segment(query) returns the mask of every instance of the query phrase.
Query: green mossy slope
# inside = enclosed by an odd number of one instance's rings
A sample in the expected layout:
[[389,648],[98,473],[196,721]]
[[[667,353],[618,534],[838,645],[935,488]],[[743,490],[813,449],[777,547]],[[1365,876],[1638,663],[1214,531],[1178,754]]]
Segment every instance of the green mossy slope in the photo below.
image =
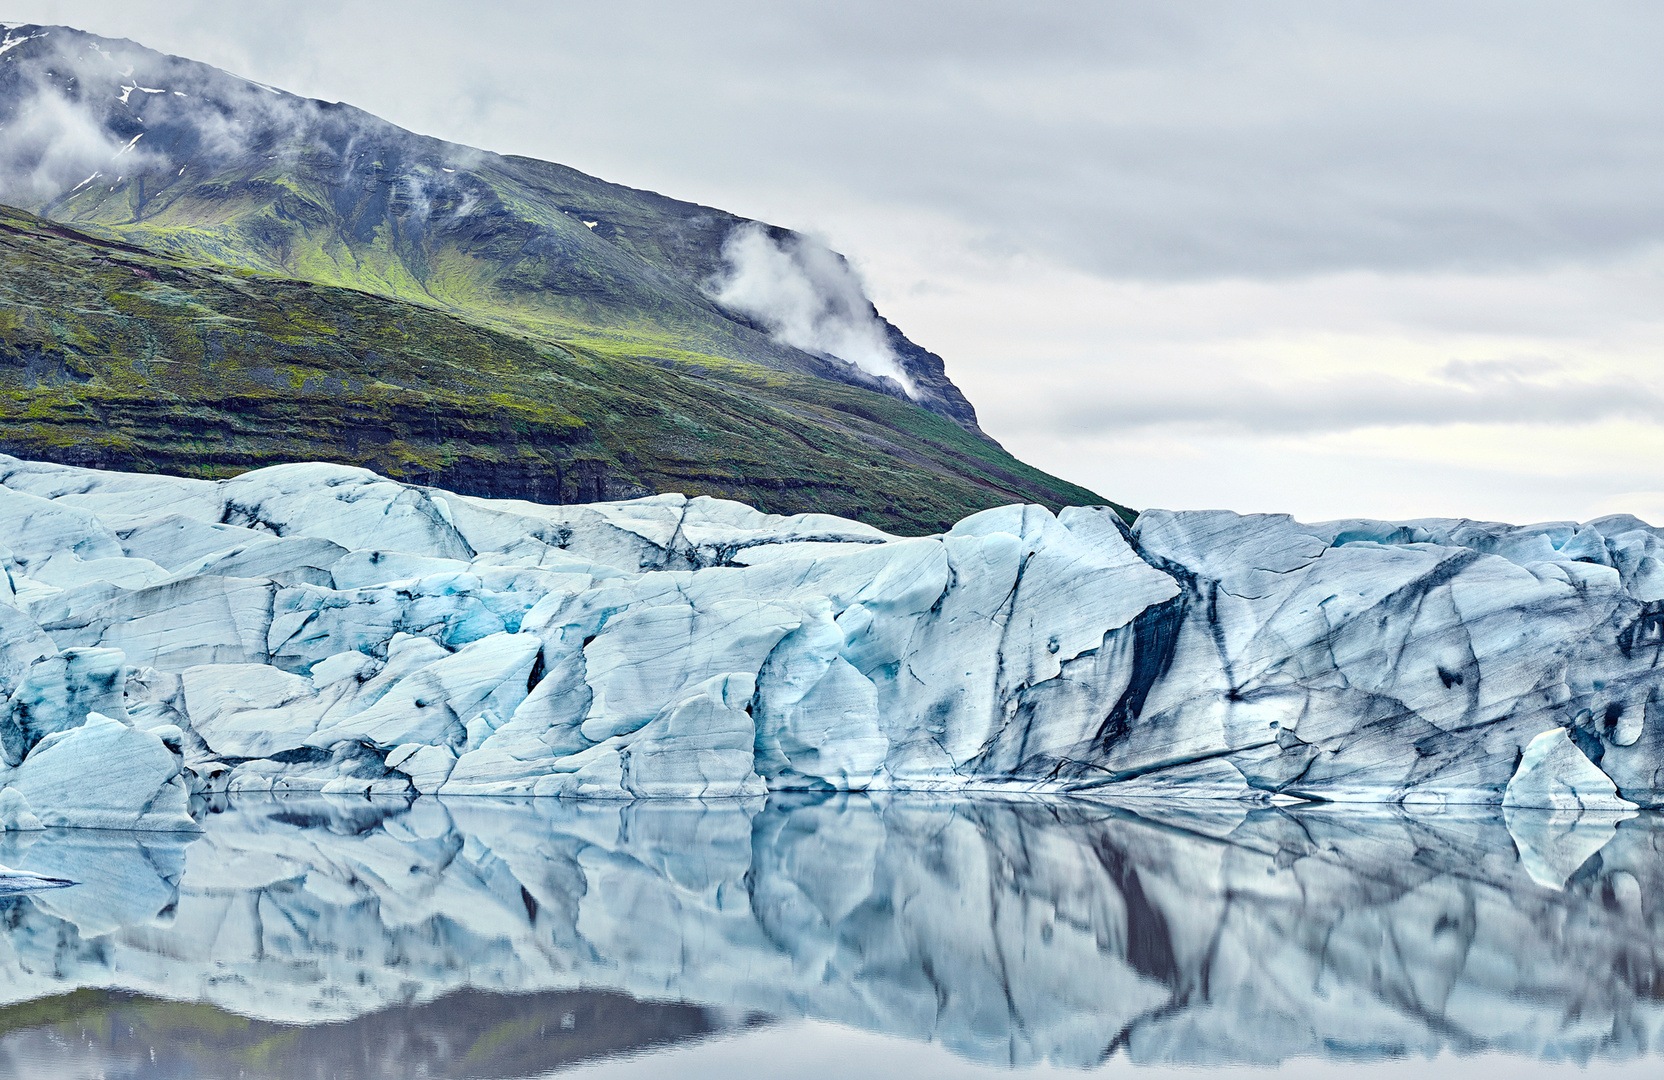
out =
[[478,321],[390,297],[247,270],[194,264],[0,207],[0,450],[21,456],[94,466],[215,477],[291,460],[332,460],[466,493],[571,502],[671,491],[735,498],[775,513],[832,512],[905,534],[940,530],[969,512],[1005,503],[1102,504],[1102,497],[1031,468],[947,418],[866,389],[709,353],[666,336],[664,358],[652,360],[600,340]]

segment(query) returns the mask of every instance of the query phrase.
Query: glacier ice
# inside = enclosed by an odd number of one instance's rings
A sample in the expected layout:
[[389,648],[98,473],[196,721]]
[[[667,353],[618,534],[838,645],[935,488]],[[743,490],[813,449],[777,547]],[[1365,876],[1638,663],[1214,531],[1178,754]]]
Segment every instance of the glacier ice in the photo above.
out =
[[[1535,736],[1525,749],[1515,774],[1508,784],[1503,799],[1505,819],[1524,865],[1535,881],[1557,889],[1610,840],[1619,822],[1630,816],[1636,805],[1619,797],[1611,780],[1574,744],[1564,728],[1555,728]],[[1546,814],[1520,814],[1522,808],[1551,811]]]
[[0,790],[0,831],[35,831],[45,828],[30,809],[27,800],[17,788],[10,787]]
[[[191,803],[224,791],[714,798],[789,789],[1077,792],[1397,803],[1428,809],[1470,802],[1552,807],[1569,790],[1579,810],[1663,803],[1664,534],[1630,517],[1519,527],[1461,520],[1298,522],[1284,516],[1149,510],[1129,529],[1107,508],[1010,506],[974,514],[939,536],[902,538],[828,515],[770,516],[736,503],[671,495],[577,507],[470,498],[324,463],[275,466],[221,482],[87,470],[0,457],[0,788],[18,788],[40,822],[188,827]],[[84,752],[118,771],[99,802],[83,806],[62,761]]]
[[1554,728],[1533,738],[1524,751],[1515,773],[1506,787],[1503,802],[1505,808],[1528,807],[1562,810],[1596,810],[1609,811],[1633,809],[1634,805],[1619,797],[1612,781],[1572,742],[1564,728]]

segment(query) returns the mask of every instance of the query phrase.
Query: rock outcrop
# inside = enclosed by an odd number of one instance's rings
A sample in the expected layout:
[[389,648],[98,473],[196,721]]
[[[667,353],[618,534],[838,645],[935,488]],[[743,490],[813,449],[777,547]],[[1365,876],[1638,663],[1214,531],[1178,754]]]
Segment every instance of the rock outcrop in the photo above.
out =
[[39,823],[189,827],[190,800],[224,790],[719,798],[785,789],[1077,791],[1406,803],[1502,803],[1592,812],[1659,803],[1664,585],[1659,532],[1632,518],[1520,527],[1459,521],[1297,523],[1285,517],[1147,511],[1129,531],[1109,509],[1010,506],[973,515],[941,535],[904,539],[834,516],[770,517],[737,503],[672,496],[572,507],[467,498],[329,464],[282,465],[219,482],[86,470],[0,458],[0,740],[7,757],[0,778]]

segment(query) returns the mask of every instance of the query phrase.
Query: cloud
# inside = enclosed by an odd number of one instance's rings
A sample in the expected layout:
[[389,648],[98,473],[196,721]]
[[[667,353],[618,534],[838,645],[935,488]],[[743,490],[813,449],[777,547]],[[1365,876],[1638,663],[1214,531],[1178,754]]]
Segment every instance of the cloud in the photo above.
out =
[[[370,169],[379,177],[388,144],[423,146],[367,112],[298,96],[191,60],[166,55],[126,41],[90,37],[52,26],[28,33],[7,31],[0,43],[6,54],[0,67],[0,200],[50,211],[58,200],[96,183],[153,174],[172,180],[184,165],[255,159],[310,170],[335,170],[349,182]],[[477,164],[486,155],[468,147],[450,147],[443,164],[403,158],[388,179],[417,227],[442,212],[454,219],[467,215],[479,200],[463,178],[448,175]]]
[[211,76],[206,83],[213,95],[210,103],[193,101],[205,86],[201,67],[119,41],[87,39],[49,28],[27,35],[6,34],[3,44],[10,47],[0,79],[4,100],[0,116],[0,199],[38,207],[99,181],[173,171],[172,151],[178,149],[184,126],[189,132],[186,154],[190,159],[229,157],[247,152],[255,139],[280,150],[287,138],[302,131],[316,116],[315,103],[266,89],[235,77]]
[[[1664,6],[1619,0],[1591,7],[1516,0],[1451,0],[1435,13],[1407,4],[1134,0],[1094,5],[1062,0],[781,5],[759,0],[623,0],[582,10],[540,0],[504,0],[478,19],[458,21],[444,0],[410,0],[393,21],[378,6],[313,0],[176,0],[13,0],[7,18],[66,22],[236,70],[304,95],[347,101],[418,132],[563,163],[601,177],[824,234],[860,258],[871,296],[910,337],[942,355],[989,430],[1019,457],[1135,505],[1228,505],[1320,515],[1446,512],[1512,518],[1574,516],[1606,494],[1664,491],[1664,423],[1612,419],[1654,407],[1664,330],[1657,317],[1664,255],[1664,136],[1655,118]],[[1557,356],[1561,367],[1496,365],[1512,355]],[[1543,478],[1575,450],[1578,476],[1551,483]],[[1485,452],[1520,462],[1484,471],[1474,461]],[[1392,464],[1410,446],[1414,467]]]
[[1566,366],[1565,362],[1539,357],[1516,357],[1501,359],[1468,361],[1458,360],[1450,361],[1437,372],[1444,379],[1471,387],[1501,384],[1515,384],[1524,379],[1564,370]]
[[1443,427],[1455,425],[1579,425],[1618,418],[1653,423],[1664,414],[1664,395],[1629,381],[1526,381],[1511,373],[1509,364],[1487,372],[1481,365],[1452,364],[1449,369],[1457,382],[1419,382],[1377,377],[1311,381],[1299,386],[1273,386],[1244,381],[1220,380],[1184,393],[1172,386],[1125,393],[1095,389],[1036,409],[1030,425],[1060,433],[1082,433],[1174,426],[1212,432],[1245,432],[1266,435],[1312,434],[1388,427]]
[[727,271],[710,284],[710,294],[718,303],[763,325],[775,339],[804,351],[836,357],[871,374],[896,380],[910,396],[916,396],[915,387],[897,357],[858,276],[841,256],[809,238],[789,234],[777,240],[757,222],[738,226],[727,238],[722,249]]
[[[16,203],[42,203],[69,189],[95,182],[97,178],[139,174],[166,162],[143,143],[142,135],[123,137],[108,129],[101,118],[81,102],[70,97],[34,65],[21,66],[7,62],[16,71],[8,90],[13,101],[0,131],[0,198]],[[5,43],[15,41],[8,32]]]
[[1537,266],[1610,257],[1664,241],[1664,140],[1657,135],[1655,43],[1664,32],[1664,7],[1637,3],[1602,4],[1599,18],[1574,5],[1451,0],[1433,17],[1405,4],[1127,0],[1111,4],[917,1],[901,7],[875,0],[793,7],[737,0],[691,6],[664,0],[626,0],[584,13],[579,35],[559,5],[507,0],[465,28],[441,0],[413,0],[390,22],[376,7],[309,0],[246,0],[232,9],[203,0],[137,7],[117,0],[20,0],[20,13],[52,13],[102,33],[120,32],[308,94],[350,101],[400,124],[466,143],[556,160],[593,173],[789,224],[826,221],[828,203],[891,215],[942,214],[977,228],[991,248],[1019,251],[1122,279],[1158,280]]

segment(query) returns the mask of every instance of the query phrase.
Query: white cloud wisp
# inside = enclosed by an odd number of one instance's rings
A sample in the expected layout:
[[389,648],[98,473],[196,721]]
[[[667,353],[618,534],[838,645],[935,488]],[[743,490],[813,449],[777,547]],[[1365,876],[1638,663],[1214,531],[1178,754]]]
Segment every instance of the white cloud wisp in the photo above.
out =
[[713,283],[712,296],[718,303],[763,325],[776,340],[805,351],[835,357],[873,375],[896,380],[910,397],[916,396],[915,387],[897,357],[857,274],[841,257],[823,245],[796,235],[777,242],[760,224],[750,223],[737,227],[724,243],[723,252],[729,271]]

